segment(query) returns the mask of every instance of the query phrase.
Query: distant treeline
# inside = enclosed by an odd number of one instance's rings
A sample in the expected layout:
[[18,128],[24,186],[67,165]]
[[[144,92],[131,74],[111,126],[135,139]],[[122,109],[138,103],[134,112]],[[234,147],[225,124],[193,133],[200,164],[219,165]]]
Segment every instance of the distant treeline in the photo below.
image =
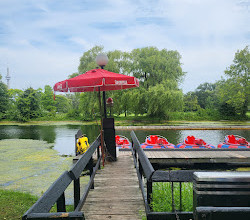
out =
[[[152,118],[159,118],[164,120],[173,119],[189,120],[182,116],[195,114],[200,120],[205,119],[217,120],[222,119],[246,119],[248,109],[250,85],[249,86],[250,58],[249,48],[247,45],[244,49],[236,52],[233,62],[225,71],[225,77],[215,83],[204,83],[200,85],[192,92],[185,94],[179,89],[179,85],[183,80],[186,73],[182,71],[181,62],[181,56],[178,51],[167,50],[165,49],[160,50],[154,47],[147,47],[133,50],[130,52],[124,52],[117,50],[107,52],[110,61],[104,69],[114,72],[136,76],[140,81],[140,87],[126,90],[114,91],[108,91],[106,94],[107,98],[112,97],[114,101],[114,105],[112,109],[112,114],[126,116],[131,114],[135,116],[142,115]],[[28,121],[32,119],[43,118],[60,120],[60,119],[92,120],[100,116],[100,110],[97,96],[97,92],[58,94],[54,97],[53,89],[47,85],[42,89],[36,90],[30,87],[24,91],[17,89],[12,89],[8,90],[6,85],[0,81],[0,119],[23,121]],[[73,73],[68,77],[73,77],[96,67],[95,57],[105,49],[100,46],[96,46],[84,53],[80,60],[80,64],[78,68],[78,73]]]

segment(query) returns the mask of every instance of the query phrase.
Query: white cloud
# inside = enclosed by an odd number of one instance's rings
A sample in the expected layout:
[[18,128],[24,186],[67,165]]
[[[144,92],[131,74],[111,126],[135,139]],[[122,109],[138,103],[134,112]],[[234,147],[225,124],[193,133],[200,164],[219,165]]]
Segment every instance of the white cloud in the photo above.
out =
[[249,1],[230,0],[182,0],[178,1],[170,0],[148,1],[143,0],[131,1],[123,0],[119,1],[113,0],[104,1],[78,0],[71,1],[59,0],[52,1],[48,0],[11,0],[0,2],[0,66],[0,71],[4,71],[8,62],[12,76],[11,87],[23,89],[28,86],[32,86],[36,88],[62,80],[77,70],[81,54],[95,45],[103,45],[105,50],[119,49],[128,51],[138,47],[155,46],[160,49],[177,50],[181,53],[182,57],[183,68],[187,75],[182,87],[185,91],[194,90],[199,84],[207,81],[214,82],[222,76],[224,71],[232,62],[235,52],[249,44],[250,34],[249,26],[250,14],[247,5],[250,5]]
[[9,57],[7,62],[10,69],[11,81],[11,87],[14,88],[25,89],[29,87],[42,88],[46,85],[50,85],[52,86],[57,82],[65,79],[74,72],[77,72],[77,68],[79,64],[79,59],[81,54],[67,53],[61,53],[59,57],[56,52],[48,51],[40,51],[34,48],[30,48],[25,51],[21,50],[14,50],[0,49],[0,54],[5,54]]
[[73,37],[69,39],[71,40],[71,41],[75,43],[80,45],[81,47],[82,45],[82,49],[86,51],[87,50],[93,47],[94,46],[96,45],[92,45],[84,39],[79,37]]

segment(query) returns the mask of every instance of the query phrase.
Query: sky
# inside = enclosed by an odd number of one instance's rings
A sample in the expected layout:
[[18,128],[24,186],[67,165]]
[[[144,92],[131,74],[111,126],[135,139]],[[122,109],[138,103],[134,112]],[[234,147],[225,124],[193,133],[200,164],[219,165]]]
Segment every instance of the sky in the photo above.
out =
[[97,45],[103,45],[105,51],[115,50],[130,51],[136,48],[153,46],[159,49],[176,50],[181,54],[182,68],[186,75],[180,87],[184,92],[193,91],[201,84],[206,82],[214,83],[224,75],[224,71],[233,63],[235,53],[250,44],[250,0],[136,0],[4,0],[0,0],[0,73],[3,77],[2,82],[7,83],[5,78],[8,66],[10,71],[10,88],[24,90],[31,86],[35,89],[42,88],[46,85],[53,86],[56,82],[64,80],[71,74],[78,71],[79,60],[83,53]]

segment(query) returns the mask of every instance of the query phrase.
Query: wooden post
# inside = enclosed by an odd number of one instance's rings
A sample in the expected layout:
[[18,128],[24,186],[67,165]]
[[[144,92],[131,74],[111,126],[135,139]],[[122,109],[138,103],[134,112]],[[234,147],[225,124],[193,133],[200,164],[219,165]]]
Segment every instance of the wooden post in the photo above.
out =
[[109,161],[115,161],[117,160],[116,151],[115,134],[114,118],[103,118],[103,125],[104,137],[104,141],[106,145],[107,154],[109,159]]
[[75,134],[75,156],[77,156],[77,134]]
[[76,206],[77,207],[80,200],[80,178],[79,178],[75,180],[74,181],[74,207],[76,210]]
[[137,153],[135,147],[134,149],[134,144],[132,140],[132,149],[134,152],[135,158],[137,162]]
[[101,142],[101,146],[102,160],[102,164],[104,168],[105,159],[104,144],[103,130],[103,126],[102,113],[101,100],[100,87],[98,87],[98,97],[100,110],[101,120],[101,129],[100,134]]
[[140,178],[142,178],[143,172],[143,170],[140,160],[138,160],[139,162],[139,168]]
[[[89,159],[88,168],[90,173],[89,176],[90,174],[90,179],[93,173],[93,158],[91,157],[90,161]],[[94,189],[94,180],[92,186],[91,184],[91,189]]]
[[147,179],[147,200],[149,207],[151,202],[152,196],[152,181],[148,181]]
[[[98,145],[97,152],[97,162],[99,160],[100,156],[100,147]],[[99,163],[98,169],[101,169],[101,164]]]
[[63,194],[58,198],[57,203],[57,212],[66,212],[65,199],[65,195],[63,191]]

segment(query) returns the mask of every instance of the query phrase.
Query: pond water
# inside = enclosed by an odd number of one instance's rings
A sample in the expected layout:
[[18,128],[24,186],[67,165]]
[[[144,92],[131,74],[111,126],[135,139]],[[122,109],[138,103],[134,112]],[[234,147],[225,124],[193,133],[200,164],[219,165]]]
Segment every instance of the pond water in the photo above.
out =
[[[94,141],[99,134],[100,128],[98,125],[32,125],[28,126],[12,125],[1,125],[0,128],[0,179],[0,188],[22,191],[31,193],[40,197],[49,187],[65,170],[69,170],[72,165],[72,157],[62,157],[59,155],[74,155],[75,145],[74,140],[76,132],[80,129],[88,136],[90,144]],[[191,135],[204,139],[208,143],[212,144],[216,146],[224,140],[224,136],[228,134],[235,134],[245,137],[249,142],[250,138],[250,130],[136,130],[135,132],[140,142],[144,142],[146,136],[152,134],[156,134],[164,136],[173,144],[177,144],[183,140],[186,136]],[[66,204],[73,204],[73,187],[72,183],[66,193]],[[130,140],[130,134],[131,130],[122,130],[116,129],[116,134],[127,136]],[[81,181],[83,187],[88,182],[88,177],[84,177]]]
[[[74,155],[74,138],[77,131],[81,129],[83,133],[87,135],[91,144],[94,141],[98,135],[100,131],[100,127],[97,125],[33,125],[29,126],[11,125],[0,125],[0,140],[7,139],[27,139],[40,140],[45,141],[54,145],[54,150],[58,151],[60,155]],[[135,132],[140,142],[143,143],[146,136],[152,134],[156,134],[161,135],[167,138],[170,143],[177,144],[182,142],[185,137],[189,135],[193,135],[198,138],[202,138],[206,142],[215,146],[216,146],[224,140],[225,135],[232,134],[239,135],[246,138],[249,142],[250,138],[250,130],[136,130]],[[130,134],[131,130],[122,130],[116,129],[116,134],[120,135],[124,135],[130,139]]]

